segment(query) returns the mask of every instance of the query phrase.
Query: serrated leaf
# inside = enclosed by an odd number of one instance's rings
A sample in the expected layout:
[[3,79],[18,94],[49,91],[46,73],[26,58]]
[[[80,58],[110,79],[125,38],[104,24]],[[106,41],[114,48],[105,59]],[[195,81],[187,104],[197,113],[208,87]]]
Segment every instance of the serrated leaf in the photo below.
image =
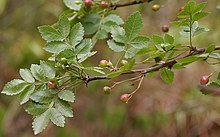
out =
[[202,28],[198,27],[198,29],[197,27],[193,34],[193,36],[196,36],[202,33],[202,32],[206,32],[210,30],[207,28]]
[[33,93],[30,98],[34,101],[40,103],[48,103],[52,101],[53,97],[48,90],[44,89],[40,89],[42,90],[39,90]]
[[50,42],[45,45],[44,50],[51,53],[57,54],[64,50],[68,48],[68,44],[67,46],[64,42],[58,41],[52,41],[54,42]]
[[124,44],[118,43],[113,40],[108,40],[107,43],[110,49],[116,52],[120,52],[124,51]]
[[220,53],[210,53],[209,56],[209,58],[218,59],[220,59]]
[[71,49],[66,49],[62,51],[55,57],[59,58],[63,58],[70,59],[75,57],[77,55],[75,55],[73,50]]
[[170,35],[169,34],[165,34],[164,39],[165,42],[171,44],[175,43],[174,42],[174,38]]
[[108,32],[104,29],[100,29],[102,30],[98,30],[96,36],[97,39],[106,39],[108,36]]
[[94,51],[91,51],[93,52],[89,52],[85,54],[80,54],[76,57],[78,57],[78,62],[81,63],[83,62],[90,57],[96,54],[98,52]]
[[193,11],[193,14],[198,12],[204,9],[207,3],[208,2],[201,2],[203,3],[199,3],[198,6],[197,4]]
[[71,45],[75,47],[76,45],[80,43],[83,38],[84,34],[84,29],[81,23],[78,23],[72,27],[69,38],[70,40]]
[[132,14],[131,14],[126,21],[124,25],[124,29],[125,29],[127,40],[132,40],[134,38],[140,33],[143,26],[143,24],[140,12],[136,12]]
[[20,96],[20,104],[22,104],[26,103],[29,99],[31,95],[34,91],[35,89],[35,85],[31,85],[27,87],[22,91],[22,92]]
[[100,26],[100,22],[101,18],[99,14],[89,14],[84,16],[81,18],[81,20],[82,24],[85,30],[85,34],[88,35],[93,34],[97,31]]
[[46,25],[38,27],[38,29],[41,34],[42,38],[48,42],[55,41],[60,41],[64,40],[64,38],[57,30],[52,27],[48,25]]
[[210,53],[214,51],[215,49],[215,44],[211,44],[205,51],[205,53]]
[[107,75],[107,78],[112,79],[110,78],[114,78],[121,75],[123,72],[119,71],[115,72],[112,72]]
[[34,64],[32,64],[30,69],[32,74],[34,77],[36,79],[40,81],[45,81],[46,79],[45,74],[43,70],[40,65]]
[[59,31],[62,35],[65,39],[69,34],[70,32],[70,23],[66,15],[64,14],[62,14],[59,19],[58,26]]
[[35,80],[32,75],[29,69],[20,69],[19,74],[20,72],[20,75],[22,78],[23,79],[27,82],[30,83],[34,83],[35,81]]
[[160,75],[163,81],[169,84],[173,84],[172,83],[174,79],[174,74],[171,70],[167,69],[162,69],[162,71],[161,75]]
[[125,57],[126,59],[133,58],[139,50],[135,48],[132,47],[130,48],[127,50],[126,49]]
[[146,48],[148,46],[149,42],[149,38],[148,38],[144,36],[139,36],[135,38],[129,43],[132,47],[139,49]]
[[61,114],[66,117],[73,117],[73,112],[71,107],[69,103],[65,101],[59,99],[59,101],[58,99],[56,103],[55,101],[55,108],[60,111]]
[[35,135],[43,131],[47,126],[50,119],[50,115],[51,113],[49,108],[48,110],[47,110],[43,113],[35,118],[32,124],[32,125],[34,132]]
[[73,92],[68,90],[62,90],[64,91],[60,91],[58,94],[58,97],[63,100],[66,101],[70,102],[74,102],[75,100],[75,96]]
[[86,54],[90,52],[92,48],[92,43],[91,39],[85,39],[78,45],[77,45],[75,54],[76,53],[78,55],[82,54]]
[[187,57],[182,59],[177,60],[178,63],[181,63],[179,64],[184,66],[196,61],[201,60],[201,58],[194,56],[189,56],[191,57]]
[[82,0],[67,0],[63,0],[64,4],[69,8],[73,10],[78,10],[76,11],[80,10],[81,6],[81,4],[76,4],[76,2],[74,1],[78,1],[82,3]]
[[55,125],[60,127],[64,127],[65,122],[65,118],[64,117],[57,109],[53,108],[51,108],[51,114],[50,119]]
[[40,61],[40,65],[43,70],[46,77],[50,79],[54,78],[56,74],[56,70],[54,66],[54,63],[46,61]]
[[164,43],[164,42],[163,38],[157,35],[153,35],[152,38],[154,44],[160,44]]
[[111,29],[111,36],[116,42],[125,43],[126,39],[125,35],[125,31],[122,27],[118,26],[112,26]]
[[103,23],[112,22],[116,23],[118,25],[122,25],[124,22],[119,16],[114,14],[111,14],[109,15],[103,19]]
[[105,74],[105,72],[101,70],[103,70],[103,68],[99,67],[86,67],[84,68],[85,70],[94,71],[101,74]]
[[200,12],[196,13],[193,17],[193,21],[197,21],[205,17],[210,13],[207,12]]
[[49,107],[50,106],[39,104],[34,102],[30,102],[30,103],[25,104],[24,108],[27,113],[31,115],[36,116],[40,115],[46,111]]
[[3,89],[1,93],[3,94],[10,95],[16,95],[22,92],[29,84],[28,84],[24,81],[19,79],[15,79],[11,81],[6,84]]

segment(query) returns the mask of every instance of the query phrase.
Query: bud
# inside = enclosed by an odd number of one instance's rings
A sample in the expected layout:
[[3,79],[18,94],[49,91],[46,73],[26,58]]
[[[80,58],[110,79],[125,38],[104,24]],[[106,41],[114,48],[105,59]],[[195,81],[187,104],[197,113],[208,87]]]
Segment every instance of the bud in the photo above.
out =
[[152,7],[153,12],[154,11],[156,11],[160,10],[161,6],[157,4],[154,4]]
[[165,33],[169,31],[169,26],[167,25],[163,25],[161,28],[164,33],[165,31]]
[[77,0],[78,1],[75,1],[76,6],[77,5],[81,4],[81,2]]
[[107,2],[103,1],[100,2],[100,6],[101,8],[105,8],[109,7],[109,4]]
[[122,96],[121,94],[120,100],[125,103],[129,103],[128,102],[131,96],[129,95],[131,94],[123,94]]
[[49,81],[47,84],[47,86],[51,89],[55,89],[57,87],[55,82]]
[[200,78],[200,84],[202,85],[206,85],[209,81],[209,77],[211,76],[202,76],[201,80]]
[[107,86],[106,85],[103,89],[103,90],[105,94],[110,94],[111,92],[111,88]]
[[106,60],[102,60],[99,62],[99,66],[103,67],[107,67],[109,62]]
[[128,63],[128,61],[126,60],[121,60],[121,64],[124,65]]

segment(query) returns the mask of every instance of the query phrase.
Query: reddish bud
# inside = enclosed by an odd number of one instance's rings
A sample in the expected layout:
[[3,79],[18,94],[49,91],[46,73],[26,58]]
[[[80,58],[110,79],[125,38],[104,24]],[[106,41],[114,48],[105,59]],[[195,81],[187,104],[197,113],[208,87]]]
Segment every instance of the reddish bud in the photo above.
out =
[[126,60],[121,60],[121,64],[124,65],[128,63],[128,61]]
[[55,82],[49,81],[47,84],[50,89],[55,89],[57,87]]
[[157,4],[154,4],[152,7],[153,12],[154,11],[156,11],[160,10],[161,6]]
[[167,25],[163,25],[161,28],[164,33],[165,31],[165,33],[169,31],[169,26]]
[[130,98],[130,94],[123,94],[122,96],[121,94],[120,100],[125,103],[129,103],[128,102]]
[[109,7],[109,4],[107,2],[103,1],[100,2],[100,6],[101,8],[105,8]]
[[180,7],[179,10],[179,12],[182,12],[184,9],[184,7]]
[[109,62],[106,60],[101,60],[99,63],[100,66],[103,67],[107,67]]
[[93,3],[92,0],[84,0],[84,3],[86,7],[91,7]]
[[206,85],[209,81],[209,77],[211,76],[202,76],[201,80],[200,78],[200,84],[202,85]]

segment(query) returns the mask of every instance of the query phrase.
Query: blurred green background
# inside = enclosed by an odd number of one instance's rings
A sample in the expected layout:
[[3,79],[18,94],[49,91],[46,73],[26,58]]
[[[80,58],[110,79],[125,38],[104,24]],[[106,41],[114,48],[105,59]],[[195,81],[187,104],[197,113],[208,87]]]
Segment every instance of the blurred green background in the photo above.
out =
[[[220,137],[220,99],[217,97],[205,96],[198,91],[197,87],[199,79],[202,75],[209,74],[215,70],[219,70],[220,65],[210,66],[203,62],[198,62],[187,67],[186,69],[175,71],[175,80],[172,85],[168,85],[161,81],[158,75],[151,78],[146,78],[140,90],[133,97],[128,104],[121,103],[119,98],[122,93],[129,92],[133,88],[126,84],[116,87],[111,95],[107,96],[102,92],[102,87],[110,83],[106,81],[91,82],[89,88],[81,87],[77,92],[77,100],[72,106],[74,110],[74,118],[67,118],[65,128],[59,128],[50,123],[44,132],[36,136],[41,137]],[[45,43],[41,38],[37,30],[38,26],[46,24],[52,24],[57,21],[59,14],[66,8],[61,0],[0,0],[0,89],[2,89],[4,84],[14,78],[19,78],[18,72],[19,68],[30,67],[30,64],[39,63],[39,59],[46,59],[49,55],[42,49]],[[124,20],[133,11],[138,10],[142,11],[144,26],[143,34],[149,35],[154,34],[162,35],[161,26],[175,20],[179,8],[182,7],[187,0],[154,0],[151,4],[121,8],[116,11]],[[30,137],[34,136],[31,126],[32,121],[31,116],[27,114],[19,104],[18,97],[9,97],[4,95],[0,95],[0,137]],[[220,10],[215,7],[220,3],[219,0],[207,0],[207,5],[206,10],[211,12],[209,16],[202,20],[200,24],[210,29],[209,33],[204,33],[193,40],[194,44],[199,47],[206,47],[211,43],[219,44],[220,36]],[[105,41],[100,41],[94,49],[102,52],[89,60],[90,64],[97,65],[99,59],[115,59],[114,55],[107,47]],[[176,37],[177,42],[187,44],[188,40],[180,37],[178,30],[175,26],[171,26],[169,33]],[[159,12],[152,12],[151,7],[155,3],[163,5]],[[197,0],[198,3],[206,0]],[[120,0],[125,3],[128,0]]]

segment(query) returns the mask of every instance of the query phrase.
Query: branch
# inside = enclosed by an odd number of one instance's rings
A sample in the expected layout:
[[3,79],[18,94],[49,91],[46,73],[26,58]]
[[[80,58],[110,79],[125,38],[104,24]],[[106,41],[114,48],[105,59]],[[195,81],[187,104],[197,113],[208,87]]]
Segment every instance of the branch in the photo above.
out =
[[[184,56],[178,58],[174,60],[166,62],[166,63],[159,64],[155,66],[149,67],[151,68],[140,69],[132,70],[128,72],[123,73],[120,75],[133,74],[138,73],[144,75],[151,72],[161,70],[159,69],[167,67],[172,68],[173,65],[177,63],[177,60],[182,59],[187,57],[196,55],[204,53],[206,49],[204,48],[201,48],[197,49],[193,49],[195,50],[190,53]],[[97,80],[108,79],[107,76],[89,76],[86,81],[86,83],[88,83],[92,81]],[[215,50],[220,50],[220,46],[216,46]]]
[[140,1],[134,1],[122,4],[112,4],[110,7],[115,10],[118,8],[123,7],[129,6],[133,5],[140,4],[147,2],[149,3],[150,2],[154,0],[142,0]]
[[220,95],[220,88],[216,87],[208,86],[200,85],[198,86],[200,90],[209,91],[207,92],[214,93],[214,95]]

